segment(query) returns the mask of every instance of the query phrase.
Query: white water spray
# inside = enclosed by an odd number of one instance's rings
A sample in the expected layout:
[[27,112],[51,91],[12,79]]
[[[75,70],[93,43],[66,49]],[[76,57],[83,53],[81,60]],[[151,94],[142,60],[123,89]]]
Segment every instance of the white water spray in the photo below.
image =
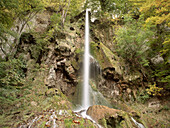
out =
[[90,106],[89,95],[90,95],[89,92],[89,74],[90,60],[89,45],[89,12],[88,14],[89,10],[88,8],[86,11],[85,27],[85,45],[84,60],[84,79],[83,88],[83,92],[82,107],[84,108],[88,108]]

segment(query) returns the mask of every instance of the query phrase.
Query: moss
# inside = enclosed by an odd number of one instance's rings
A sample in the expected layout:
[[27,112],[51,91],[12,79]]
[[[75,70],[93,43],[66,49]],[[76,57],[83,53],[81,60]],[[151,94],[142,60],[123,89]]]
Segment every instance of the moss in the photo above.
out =
[[56,92],[54,88],[50,88],[52,89],[48,89],[46,92],[46,96],[51,97],[56,95]]
[[[62,100],[66,100],[67,102],[67,98],[60,90],[56,95],[55,90],[56,89],[49,89],[45,86],[44,82],[44,78],[46,77],[48,71],[46,70],[41,70],[41,68],[39,65],[38,69],[34,60],[28,62],[28,72],[23,86],[19,88],[15,89],[14,88],[10,89],[11,88],[4,89],[0,88],[0,92],[2,89],[3,93],[2,92],[0,96],[1,101],[2,105],[1,114],[4,116],[0,116],[0,127],[2,126],[6,126],[10,127],[12,126],[16,126],[24,122],[25,122],[37,113],[47,110],[52,109],[56,110],[62,108],[66,108],[66,105],[64,106],[56,104]],[[34,105],[30,105],[32,101],[36,103],[38,103]],[[8,96],[6,97],[10,100],[5,100],[4,96]],[[71,106],[70,103],[69,106]],[[48,93],[46,92],[49,91]],[[17,120],[20,119],[22,120]]]
[[104,55],[102,48],[101,50],[101,47],[99,42],[98,44],[94,42],[90,42],[90,52],[93,57],[98,61],[102,69],[109,65],[107,58],[105,57],[105,53]]
[[90,84],[92,89],[94,90],[92,91],[97,91],[97,88],[95,82],[92,80],[90,80]]
[[124,127],[122,128],[130,128],[128,127],[127,126],[126,121],[124,120],[120,122],[120,126],[117,128],[121,127],[120,128]]
[[83,54],[83,50],[79,48],[77,48],[75,52],[77,54]]
[[107,123],[105,118],[103,118],[98,121],[100,125],[105,126],[103,127],[107,128]]
[[69,119],[71,118],[67,119],[64,119],[64,122],[65,128],[70,128],[73,124],[73,119]]
[[80,69],[80,65],[75,59],[71,61],[71,63],[74,68],[74,69],[79,70]]
[[133,126],[131,122],[131,120],[128,115],[129,114],[125,114],[124,118],[125,118],[126,123],[128,127],[133,128]]

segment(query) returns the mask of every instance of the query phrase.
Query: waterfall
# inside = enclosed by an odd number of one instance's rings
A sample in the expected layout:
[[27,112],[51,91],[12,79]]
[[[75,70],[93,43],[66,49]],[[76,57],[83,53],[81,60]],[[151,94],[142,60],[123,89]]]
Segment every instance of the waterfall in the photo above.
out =
[[89,9],[86,9],[86,13],[85,26],[85,45],[84,60],[84,73],[83,78],[84,76],[83,89],[83,95],[82,104],[83,108],[88,108],[90,105],[89,94],[90,96],[89,91],[89,75],[90,59],[89,44]]

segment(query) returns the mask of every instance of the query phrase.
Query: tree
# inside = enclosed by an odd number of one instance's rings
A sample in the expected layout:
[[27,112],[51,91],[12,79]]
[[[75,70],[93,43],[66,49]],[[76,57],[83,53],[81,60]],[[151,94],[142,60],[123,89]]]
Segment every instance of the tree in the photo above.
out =
[[152,48],[156,50],[158,53],[161,52],[164,58],[164,59],[168,61],[170,53],[170,38],[168,30],[168,27],[170,27],[170,19],[169,6],[169,2],[166,0],[147,0],[147,2],[140,8],[140,12],[144,15],[146,20],[145,23],[148,25],[156,25],[156,32],[157,30],[156,36],[157,40],[152,44]]
[[116,47],[117,51],[118,55],[119,55],[123,58],[130,69],[133,70],[133,69],[138,70],[142,72],[144,76],[146,75],[145,72],[145,67],[148,66],[149,66],[149,58],[150,60],[149,53],[151,52],[149,46],[149,44],[153,39],[154,32],[150,30],[151,29],[143,26],[143,22],[144,22],[142,18],[141,17],[138,21],[134,19],[130,16],[125,16],[125,20],[126,22],[124,26],[119,28],[116,33],[117,49]]
[[[155,55],[160,55],[163,57],[164,61],[163,63],[158,65],[154,66],[153,75],[157,80],[158,82],[166,84],[164,85],[170,85],[170,76],[168,75],[170,72],[169,68],[170,64],[169,62],[170,50],[170,38],[169,34],[170,20],[169,5],[170,5],[168,0],[147,0],[145,4],[140,8],[140,12],[144,15],[145,19],[145,25],[156,26],[155,29],[156,30],[155,37],[155,41],[150,44],[150,48],[154,51]],[[170,86],[166,86],[168,87]]]
[[[30,1],[22,0],[2,0],[0,3],[0,25],[1,32],[0,33],[0,48],[1,50],[4,54],[7,57],[15,55],[15,52],[19,43],[19,39],[25,26],[29,24],[27,23],[40,11],[44,9],[44,7],[40,0],[28,0]],[[18,30],[13,30],[11,29],[17,20],[20,24],[17,29]],[[9,50],[6,50],[7,49]]]
[[7,53],[4,48],[6,44],[9,48],[10,46],[9,42],[8,44],[8,39],[7,35],[15,36],[15,33],[10,30],[10,29],[14,22],[14,18],[15,14],[14,10],[18,8],[19,4],[18,6],[18,0],[1,0],[0,3],[0,48],[2,52],[3,52],[6,57]]

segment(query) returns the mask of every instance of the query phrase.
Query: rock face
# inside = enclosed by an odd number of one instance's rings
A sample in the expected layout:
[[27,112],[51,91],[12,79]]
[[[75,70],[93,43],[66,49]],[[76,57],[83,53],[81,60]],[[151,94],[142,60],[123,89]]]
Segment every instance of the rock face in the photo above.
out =
[[70,48],[66,45],[57,45],[57,48],[54,47],[56,46],[49,46],[49,48],[51,52],[49,52],[48,57],[45,62],[49,67],[51,67],[48,73],[48,75],[46,79],[45,78],[45,83],[48,88],[54,88],[59,89],[65,94],[68,96],[73,95],[75,90],[76,82],[77,84],[76,76],[76,72],[73,67],[71,63],[70,59],[73,53],[72,53]]

